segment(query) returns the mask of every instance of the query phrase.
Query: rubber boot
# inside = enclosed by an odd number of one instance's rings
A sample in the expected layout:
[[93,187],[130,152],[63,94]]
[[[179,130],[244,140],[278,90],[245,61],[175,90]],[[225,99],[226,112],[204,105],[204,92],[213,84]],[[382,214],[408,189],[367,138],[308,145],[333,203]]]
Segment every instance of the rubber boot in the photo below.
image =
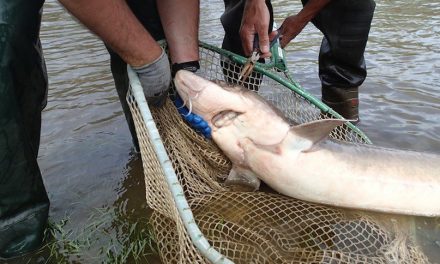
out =
[[352,123],[357,124],[359,121],[359,106],[358,87],[350,88],[327,87],[322,89],[322,101],[346,119],[353,120]]

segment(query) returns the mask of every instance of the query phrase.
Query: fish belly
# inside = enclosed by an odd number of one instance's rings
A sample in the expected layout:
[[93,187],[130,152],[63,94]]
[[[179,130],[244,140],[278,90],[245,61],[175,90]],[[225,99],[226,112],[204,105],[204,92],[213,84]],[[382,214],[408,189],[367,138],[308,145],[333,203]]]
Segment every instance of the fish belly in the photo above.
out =
[[328,143],[307,152],[299,152],[295,150],[283,150],[277,153],[261,149],[254,145],[247,146],[245,153],[250,168],[265,182],[275,190],[285,195],[312,202],[344,207],[403,214],[431,216],[440,216],[440,157],[436,155],[366,147],[347,146]]

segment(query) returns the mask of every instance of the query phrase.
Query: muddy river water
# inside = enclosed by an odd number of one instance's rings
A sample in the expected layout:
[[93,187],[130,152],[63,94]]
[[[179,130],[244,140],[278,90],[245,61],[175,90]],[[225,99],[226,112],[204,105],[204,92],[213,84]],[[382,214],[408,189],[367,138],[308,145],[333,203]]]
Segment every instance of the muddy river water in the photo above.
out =
[[[50,219],[55,223],[65,220],[64,230],[79,230],[86,224],[91,214],[96,214],[95,208],[108,208],[112,214],[105,214],[113,224],[109,229],[110,237],[118,238],[116,223],[130,221],[147,216],[149,212],[145,205],[144,185],[140,157],[134,153],[130,136],[115,89],[109,66],[109,57],[101,41],[81,26],[53,0],[48,0],[45,4],[41,35],[49,76],[49,102],[44,112],[39,162],[51,203]],[[368,76],[360,91],[361,128],[376,145],[440,153],[440,2],[424,0],[407,1],[395,0],[391,1],[378,1],[365,56],[368,69]],[[317,74],[318,69],[317,58],[322,35],[313,25],[309,25],[287,49],[288,65],[296,80],[314,95],[320,97],[320,84]],[[219,46],[224,32],[218,21],[223,9],[223,1],[202,1],[201,40]],[[418,241],[432,262],[440,262],[440,223],[439,219],[415,218]],[[281,24],[282,18],[300,9],[299,1],[273,1],[277,22]],[[95,257],[94,261],[99,262],[107,256],[99,250],[99,242],[103,245],[109,241],[96,239],[97,246],[85,253]],[[40,257],[33,260],[44,263],[44,258]],[[85,263],[93,262],[90,257]]]

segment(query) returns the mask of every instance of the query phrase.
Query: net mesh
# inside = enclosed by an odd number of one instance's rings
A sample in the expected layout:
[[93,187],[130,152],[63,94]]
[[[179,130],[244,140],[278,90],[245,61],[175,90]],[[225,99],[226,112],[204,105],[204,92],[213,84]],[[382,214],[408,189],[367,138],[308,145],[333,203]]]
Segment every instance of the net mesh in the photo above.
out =
[[[206,140],[187,125],[180,116],[172,102],[168,100],[162,109],[151,109],[163,143],[200,229],[214,248],[236,263],[428,263],[427,259],[405,234],[398,232],[396,228],[390,228],[374,217],[359,212],[349,211],[315,204],[280,195],[268,190],[249,192],[221,184],[231,168],[231,163],[216,146],[212,141]],[[147,203],[154,211],[151,220],[162,263],[205,263],[209,262],[194,247],[185,229],[165,179],[165,175],[152,146],[149,135],[133,96],[130,91],[127,97],[135,123],[137,133],[140,144],[145,178]],[[253,73],[244,84],[248,88],[256,91],[280,109],[293,122],[300,123],[330,117],[322,114],[316,106],[272,79],[260,73]],[[208,79],[235,82],[243,65],[236,64],[221,54],[208,48],[200,48],[201,68],[198,74]],[[344,126],[339,126],[332,132],[331,137],[355,143],[366,143],[365,137]]]

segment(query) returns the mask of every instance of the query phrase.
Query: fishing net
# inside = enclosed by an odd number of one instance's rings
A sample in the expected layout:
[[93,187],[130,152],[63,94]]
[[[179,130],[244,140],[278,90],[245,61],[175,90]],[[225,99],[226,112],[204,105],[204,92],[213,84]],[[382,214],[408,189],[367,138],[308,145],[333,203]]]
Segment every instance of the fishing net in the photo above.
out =
[[[231,163],[216,146],[212,141],[204,139],[185,123],[169,99],[163,108],[151,110],[162,141],[200,229],[213,247],[222,254],[235,263],[424,263],[428,260],[412,242],[408,235],[397,231],[395,227],[386,225],[373,216],[368,216],[361,212],[351,211],[310,203],[275,193],[268,188],[255,192],[250,192],[221,184],[231,168]],[[207,259],[194,246],[182,221],[166,180],[167,176],[159,162],[149,132],[133,95],[130,91],[127,97],[135,121],[137,134],[140,144],[145,178],[147,203],[154,211],[151,218],[153,229],[163,263],[208,263]],[[293,91],[281,83],[287,82],[297,86],[286,73],[275,68],[265,69],[257,67],[255,72],[248,78],[244,85],[260,94],[275,105],[293,122],[300,123],[335,116],[333,111],[325,113],[325,107],[309,99],[304,91]],[[206,44],[200,47],[201,68],[198,74],[208,79],[235,82],[242,65],[227,53]],[[368,138],[353,126],[343,125],[335,129],[331,135],[333,139],[344,140],[358,144],[369,143]]]

